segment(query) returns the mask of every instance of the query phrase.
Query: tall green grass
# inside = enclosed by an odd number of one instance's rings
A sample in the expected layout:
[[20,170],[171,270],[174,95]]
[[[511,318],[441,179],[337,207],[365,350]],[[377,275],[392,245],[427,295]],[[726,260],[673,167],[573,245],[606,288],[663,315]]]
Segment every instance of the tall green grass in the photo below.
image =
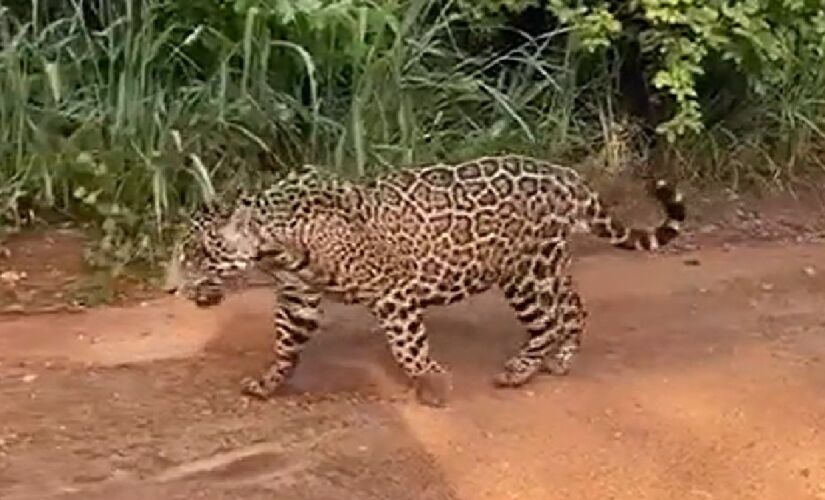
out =
[[[367,10],[357,7],[326,13],[328,28],[310,30],[296,27],[290,39],[283,38],[259,9],[251,8],[245,14],[242,37],[234,39],[208,25],[178,25],[164,17],[166,4],[149,2],[125,2],[123,12],[109,11],[105,27],[96,30],[86,24],[80,3],[57,19],[16,19],[5,9],[0,15],[0,211],[17,223],[30,212],[74,217],[95,222],[100,231],[102,256],[121,263],[137,258],[154,259],[164,228],[184,209],[232,184],[256,185],[295,163],[314,160],[353,175],[394,165],[518,148],[549,154],[583,141],[584,127],[575,115],[574,103],[585,89],[575,86],[573,54],[550,43],[560,32],[529,40],[508,54],[488,58],[465,53],[455,41],[462,18],[452,10],[427,1],[410,2],[403,8],[386,3]],[[208,69],[191,57],[193,46],[210,47],[215,63]]]
[[[581,78],[582,54],[564,29],[529,38],[505,52],[467,49],[468,30],[506,30],[474,24],[448,1],[422,0],[375,2],[296,2],[296,12],[268,12],[253,6],[239,13],[237,30],[221,16],[196,20],[174,14],[184,4],[159,0],[94,2],[102,27],[87,24],[89,0],[74,0],[57,15],[17,16],[0,6],[0,214],[15,225],[33,218],[68,218],[90,222],[99,234],[99,245],[90,255],[95,262],[120,264],[139,259],[156,260],[162,253],[166,227],[197,202],[239,185],[254,188],[300,162],[315,161],[352,176],[405,164],[509,150],[549,157],[581,158],[598,146],[613,143],[612,124],[621,120],[614,101],[616,77],[607,64]],[[825,74],[811,60],[790,64],[786,81],[772,92],[750,97],[755,108],[737,124],[728,121],[699,137],[667,149],[686,175],[705,178],[782,176],[821,153]]]

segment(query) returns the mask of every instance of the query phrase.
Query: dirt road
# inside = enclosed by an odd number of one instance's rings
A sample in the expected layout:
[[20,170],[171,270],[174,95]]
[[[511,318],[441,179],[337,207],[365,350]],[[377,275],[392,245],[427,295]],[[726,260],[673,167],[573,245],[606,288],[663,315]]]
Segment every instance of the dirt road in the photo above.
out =
[[436,355],[453,369],[456,389],[450,408],[438,411],[415,404],[365,310],[328,305],[323,334],[311,345],[288,393],[266,404],[240,398],[237,380],[259,369],[267,357],[270,297],[264,289],[248,291],[215,310],[202,311],[173,298],[127,308],[96,309],[86,313],[27,317],[0,321],[0,499],[44,499],[344,499],[537,499],[825,499],[825,245],[774,245],[709,249],[676,256],[605,253],[583,258],[574,267],[592,315],[585,344],[572,373],[566,378],[543,376],[521,390],[496,390],[489,379],[520,341],[521,330],[498,295],[487,294],[465,303],[434,311],[427,317]]

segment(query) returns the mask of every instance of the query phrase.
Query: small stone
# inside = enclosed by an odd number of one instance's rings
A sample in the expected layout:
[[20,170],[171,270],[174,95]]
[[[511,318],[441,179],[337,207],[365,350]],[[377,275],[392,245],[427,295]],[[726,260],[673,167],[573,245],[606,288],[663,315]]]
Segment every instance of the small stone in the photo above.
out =
[[37,379],[39,375],[35,374],[28,374],[24,376],[21,379],[23,383],[30,383]]
[[813,266],[807,266],[803,268],[803,272],[807,275],[812,277],[816,275],[817,271],[816,270]]
[[768,292],[773,290],[774,289],[774,285],[770,283],[764,283],[761,285],[761,289],[764,291]]
[[8,284],[8,285],[13,286],[18,282],[26,278],[25,272],[18,272],[10,270],[0,273],[0,280]]

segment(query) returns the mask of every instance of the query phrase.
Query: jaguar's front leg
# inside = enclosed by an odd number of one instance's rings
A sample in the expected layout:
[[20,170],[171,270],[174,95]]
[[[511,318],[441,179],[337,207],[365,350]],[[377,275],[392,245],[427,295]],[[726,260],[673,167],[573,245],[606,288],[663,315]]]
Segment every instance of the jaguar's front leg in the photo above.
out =
[[279,283],[274,318],[274,340],[272,348],[274,359],[258,378],[245,378],[242,382],[242,389],[245,394],[263,399],[270,397],[276,390],[295,370],[302,352],[308,342],[318,329],[319,323],[321,295],[315,288],[291,275],[290,279],[284,279]]

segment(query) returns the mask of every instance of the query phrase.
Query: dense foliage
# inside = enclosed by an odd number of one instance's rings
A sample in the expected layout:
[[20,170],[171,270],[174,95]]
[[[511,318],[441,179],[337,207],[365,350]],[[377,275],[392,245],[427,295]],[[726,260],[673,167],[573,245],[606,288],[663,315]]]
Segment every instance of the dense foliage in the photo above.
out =
[[[825,13],[822,0],[631,0],[626,2],[557,0],[118,0],[13,0],[0,7],[0,211],[13,225],[37,216],[60,215],[100,223],[102,251],[95,254],[120,262],[153,256],[164,227],[186,207],[231,185],[254,186],[297,162],[315,161],[354,175],[399,164],[510,150],[579,161],[622,141],[647,159],[654,152],[684,173],[706,180],[783,179],[822,161],[825,84]],[[608,152],[600,157],[606,168],[620,168],[627,158]]]

